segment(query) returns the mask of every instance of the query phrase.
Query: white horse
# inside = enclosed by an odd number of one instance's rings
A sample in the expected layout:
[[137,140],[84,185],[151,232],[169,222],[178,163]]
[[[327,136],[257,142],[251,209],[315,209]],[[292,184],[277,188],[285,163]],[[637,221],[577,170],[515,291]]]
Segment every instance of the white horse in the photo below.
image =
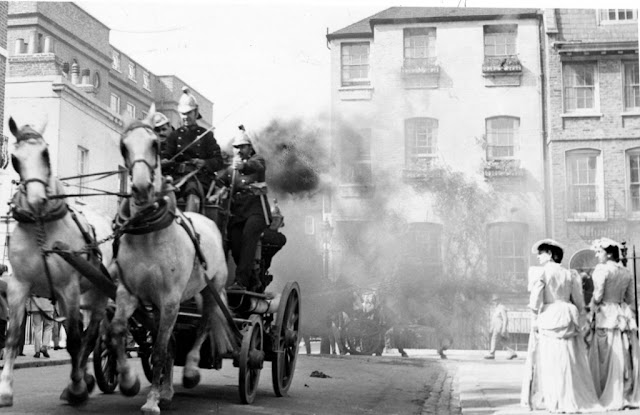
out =
[[[84,402],[95,385],[95,378],[86,372],[87,359],[93,348],[108,299],[107,295],[90,282],[58,255],[48,252],[56,241],[64,243],[73,251],[80,251],[87,247],[91,238],[102,239],[111,234],[111,227],[108,219],[87,210],[84,214],[70,210],[63,198],[52,197],[63,195],[62,185],[51,173],[48,145],[39,132],[26,125],[19,130],[12,117],[9,121],[10,131],[17,139],[12,156],[12,163],[21,180],[20,185],[13,199],[13,215],[17,222],[10,239],[9,260],[13,269],[13,276],[9,279],[7,292],[10,318],[5,354],[6,361],[0,379],[0,406],[13,406],[13,374],[21,323],[25,315],[25,304],[30,295],[48,298],[57,303],[60,314],[66,318],[64,324],[67,334],[67,349],[71,357],[71,379],[61,398],[73,404]],[[81,302],[87,304],[91,313],[89,326],[83,336],[82,327]],[[100,246],[103,265],[112,261],[111,243]],[[95,267],[100,268],[100,253],[95,251],[88,256]],[[81,292],[85,296],[81,301]]]
[[[121,151],[131,179],[131,198],[121,207],[126,219],[115,262],[120,283],[117,289],[115,314],[110,327],[111,347],[116,348],[120,390],[126,396],[139,392],[140,382],[125,358],[124,339],[127,321],[138,306],[152,304],[158,312],[158,326],[152,354],[153,377],[152,385],[142,412],[146,414],[159,414],[161,405],[169,404],[173,396],[172,376],[173,358],[167,349],[179,311],[180,303],[201,293],[203,302],[203,314],[194,346],[187,356],[183,374],[183,384],[187,387],[194,387],[200,380],[198,369],[201,346],[212,330],[217,355],[233,351],[232,337],[230,326],[214,298],[213,289],[218,293],[226,308],[226,294],[224,290],[228,272],[220,232],[214,222],[197,213],[183,213],[170,209],[175,200],[172,193],[164,192],[160,164],[159,140],[150,125],[156,107],[152,105],[147,118],[141,121],[134,121],[126,127],[121,139]],[[137,223],[144,228],[146,218],[151,216],[161,225],[150,226],[147,232],[136,230]],[[191,233],[199,235],[200,256],[189,233],[179,222],[187,223]]]

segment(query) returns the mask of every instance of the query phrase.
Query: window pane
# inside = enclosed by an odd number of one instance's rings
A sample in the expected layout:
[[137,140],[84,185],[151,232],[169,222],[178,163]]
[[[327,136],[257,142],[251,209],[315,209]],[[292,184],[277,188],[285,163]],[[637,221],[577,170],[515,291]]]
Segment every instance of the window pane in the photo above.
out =
[[360,44],[343,44],[341,49],[342,69],[342,86],[357,85],[369,85],[369,43],[362,43]]
[[486,123],[487,147],[487,160],[513,157],[515,153],[515,144],[519,126],[519,119],[512,117],[499,117],[495,118],[487,119]]
[[569,173],[568,179],[570,213],[593,213],[597,212],[599,203],[597,183],[597,173],[598,159],[599,155],[583,153],[573,154],[568,156]]
[[634,109],[640,107],[640,85],[639,66],[638,62],[626,62],[624,65],[624,105],[625,109]]
[[565,64],[563,68],[563,73],[565,112],[571,112],[577,109],[595,109],[595,99],[594,101],[596,83],[595,80],[595,71],[596,67],[594,63],[587,63],[583,64]]
[[500,281],[501,283],[513,288],[522,286],[524,280],[526,282],[526,271],[528,251],[528,245],[527,225],[518,223],[507,223],[491,225],[488,230],[489,256],[488,261],[490,276]]
[[436,155],[437,139],[437,132],[438,124],[437,120],[428,118],[415,118],[405,121],[405,139],[406,157],[407,163],[413,166],[417,164],[426,167],[430,165]]

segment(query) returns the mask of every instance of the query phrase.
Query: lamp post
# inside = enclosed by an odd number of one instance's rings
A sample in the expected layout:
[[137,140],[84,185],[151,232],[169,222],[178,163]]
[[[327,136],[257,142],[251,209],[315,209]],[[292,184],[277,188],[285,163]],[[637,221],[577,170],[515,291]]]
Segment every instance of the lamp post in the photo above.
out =
[[329,220],[325,219],[322,224],[321,233],[323,249],[322,248],[323,264],[323,278],[328,281],[329,278],[329,262],[330,246],[333,230],[333,228],[330,223]]

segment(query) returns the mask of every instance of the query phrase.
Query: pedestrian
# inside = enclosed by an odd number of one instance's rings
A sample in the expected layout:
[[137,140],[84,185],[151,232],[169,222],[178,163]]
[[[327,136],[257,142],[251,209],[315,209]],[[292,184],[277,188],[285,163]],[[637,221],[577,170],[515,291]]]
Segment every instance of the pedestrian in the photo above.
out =
[[494,294],[491,299],[492,309],[490,332],[491,336],[489,353],[483,357],[486,359],[495,359],[496,349],[501,346],[508,351],[507,359],[510,360],[516,358],[517,356],[516,352],[508,345],[509,340],[508,327],[508,315],[506,307],[501,302],[498,295]]
[[227,227],[227,234],[233,259],[236,265],[235,280],[229,289],[262,292],[264,288],[255,271],[255,256],[258,243],[263,232],[271,222],[271,216],[269,204],[264,193],[266,189],[265,179],[266,163],[264,158],[256,152],[243,126],[239,126],[240,132],[233,141],[234,155],[230,166],[218,174],[218,189],[210,201],[217,202],[226,189],[233,188],[231,196],[230,216]]
[[168,136],[161,150],[163,174],[170,174],[176,184],[184,177],[197,170],[194,177],[198,180],[189,180],[176,190],[176,198],[185,202],[185,211],[199,211],[207,191],[215,177],[216,172],[224,167],[220,148],[212,132],[198,125],[197,121],[201,116],[196,98],[190,93],[189,89],[185,87],[178,104],[178,111],[181,115],[182,125]]
[[599,262],[592,274],[594,288],[592,305],[595,320],[592,326],[591,343],[589,349],[589,361],[597,394],[603,407],[609,411],[620,410],[624,408],[640,406],[640,371],[638,367],[640,356],[638,345],[638,331],[634,311],[634,287],[632,274],[620,263],[620,251],[618,243],[608,238],[603,238],[593,242],[592,247]]
[[31,315],[32,319],[34,338],[34,348],[35,352],[34,357],[39,358],[41,353],[44,357],[49,358],[48,348],[51,341],[53,325],[53,319],[54,307],[49,299],[42,297],[31,297],[28,310]]
[[[59,350],[63,348],[60,346],[61,334],[62,329],[63,331],[63,326],[61,322],[55,321],[53,321],[52,333],[53,347],[54,350]],[[54,318],[58,318],[60,315],[56,306],[56,308],[54,312]]]
[[6,278],[8,275],[8,267],[4,264],[0,264],[0,359],[3,359],[4,355],[4,351],[6,340],[6,332],[8,320],[9,313],[8,312],[8,305],[6,297],[7,285]]
[[[529,307],[533,313],[532,322],[536,339],[534,346],[537,350],[535,360],[531,366],[537,377],[536,387],[540,389],[543,407],[535,407],[530,409],[545,409],[551,412],[582,413],[601,410],[589,368],[586,346],[580,331],[580,315],[584,309],[582,286],[579,274],[571,272],[560,265],[564,251],[559,243],[550,239],[544,239],[533,244],[532,252],[536,253],[541,267],[532,280]],[[529,391],[529,395],[533,396],[536,391]]]

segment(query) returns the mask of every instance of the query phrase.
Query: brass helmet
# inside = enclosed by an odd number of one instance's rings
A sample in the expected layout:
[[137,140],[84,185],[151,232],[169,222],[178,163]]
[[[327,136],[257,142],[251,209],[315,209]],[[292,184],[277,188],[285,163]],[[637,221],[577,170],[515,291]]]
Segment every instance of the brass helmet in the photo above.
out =
[[198,108],[198,104],[195,96],[191,94],[188,87],[184,86],[182,89],[183,93],[179,100],[178,105],[178,109],[177,107],[178,112],[183,114],[191,111]]
[[238,147],[244,145],[252,145],[252,143],[243,125],[241,125],[238,127],[240,131],[238,135],[234,138],[232,145],[234,147]]
[[168,118],[163,114],[159,112],[157,112],[153,115],[152,119],[152,123],[154,128],[163,126],[164,125],[170,122]]

